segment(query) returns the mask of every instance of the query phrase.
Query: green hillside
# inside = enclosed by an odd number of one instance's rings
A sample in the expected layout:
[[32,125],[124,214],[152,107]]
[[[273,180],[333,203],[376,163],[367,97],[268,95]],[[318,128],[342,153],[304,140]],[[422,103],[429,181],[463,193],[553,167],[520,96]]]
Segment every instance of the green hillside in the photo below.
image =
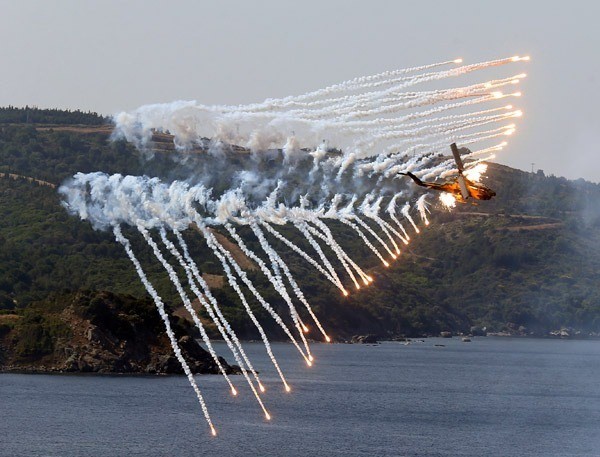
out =
[[[345,298],[333,289],[304,261],[291,252],[285,256],[314,307],[335,335],[344,337],[357,333],[400,335],[436,334],[443,330],[466,331],[473,325],[487,326],[489,330],[541,334],[567,326],[586,334],[600,330],[600,185],[531,173],[491,164],[486,182],[498,192],[498,198],[478,206],[464,205],[451,213],[435,207],[431,225],[413,239],[398,261],[385,270],[357,238],[346,237],[347,229],[335,227],[350,254],[371,270],[376,279],[374,286]],[[110,128],[103,117],[90,113],[30,109],[26,116],[14,108],[0,109],[0,308],[6,314],[17,315],[36,302],[35,310],[43,310],[42,302],[88,289],[144,297],[144,291],[121,246],[114,241],[110,233],[94,231],[89,225],[67,214],[54,187],[77,172],[101,171],[174,177],[185,176],[185,169],[161,152],[142,160],[140,153],[122,141],[109,142]],[[126,231],[154,283],[173,310],[179,306],[175,291],[144,243],[132,231]],[[256,337],[250,321],[240,309],[233,290],[226,286],[214,289],[231,323],[246,337]],[[216,260],[195,234],[185,233],[203,273],[221,274]],[[277,308],[284,305],[268,287],[266,279],[256,270],[248,273]],[[266,325],[275,337],[280,336],[274,325]],[[45,182],[32,182],[19,176],[32,177]]]

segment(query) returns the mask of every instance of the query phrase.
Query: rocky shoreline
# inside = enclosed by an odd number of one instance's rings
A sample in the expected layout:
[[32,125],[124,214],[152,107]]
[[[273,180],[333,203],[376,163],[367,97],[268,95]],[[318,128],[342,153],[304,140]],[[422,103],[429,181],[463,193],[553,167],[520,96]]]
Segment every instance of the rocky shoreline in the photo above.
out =
[[483,337],[501,337],[524,338],[549,339],[565,339],[588,340],[596,340],[600,339],[600,334],[592,332],[585,332],[571,328],[563,328],[555,330],[533,331],[522,326],[518,326],[508,323],[502,331],[488,331],[485,327],[473,326],[469,331],[461,332],[443,331],[436,334],[425,333],[420,335],[383,335],[373,334],[355,335],[348,339],[340,339],[335,342],[350,344],[377,344],[384,341],[401,342],[407,342],[434,337],[447,338],[458,337],[462,338]]
[[[0,334],[0,372],[53,374],[70,373],[154,375],[183,374],[183,370],[172,349],[159,316],[152,303],[115,295],[105,292],[89,294],[78,294],[69,301],[53,309],[46,309],[44,314],[31,317],[24,315],[15,320],[12,326]],[[184,321],[174,320],[171,324],[183,356],[194,374],[217,374],[219,370],[213,358],[189,335],[190,330]],[[239,367],[227,363],[222,357],[218,359],[228,374],[239,373]]]
[[[67,358],[54,355],[38,360],[9,362],[0,366],[0,373],[39,374],[64,374],[83,375],[87,374],[102,375],[118,375],[147,376],[184,374],[182,367],[169,346],[165,351],[153,349],[141,357],[136,357],[131,354],[120,354],[102,349],[85,347],[71,348],[66,352],[71,353]],[[208,352],[189,336],[185,336],[179,339],[178,344],[193,374],[219,374],[218,367]],[[227,374],[237,374],[242,373],[237,365],[229,365],[223,358],[218,357]]]
[[[164,325],[151,301],[104,292],[79,292],[46,301],[38,307],[33,306],[19,314],[0,314],[0,372],[9,373],[54,374],[144,375],[162,375],[183,374],[183,369],[174,354],[164,329]],[[435,334],[410,335],[369,333],[336,339],[336,343],[377,345],[381,341],[395,341],[407,344],[428,337],[462,337],[464,342],[472,337],[492,336],[567,339],[599,339],[600,335],[584,333],[567,327],[554,331],[535,331],[508,323],[498,332],[490,332],[485,327],[473,326],[465,332],[445,331]],[[171,323],[181,351],[194,374],[217,374],[219,370],[211,355],[193,338],[194,333],[190,323],[183,318],[173,317]],[[229,375],[240,373],[239,367],[227,363],[222,357],[218,359]]]

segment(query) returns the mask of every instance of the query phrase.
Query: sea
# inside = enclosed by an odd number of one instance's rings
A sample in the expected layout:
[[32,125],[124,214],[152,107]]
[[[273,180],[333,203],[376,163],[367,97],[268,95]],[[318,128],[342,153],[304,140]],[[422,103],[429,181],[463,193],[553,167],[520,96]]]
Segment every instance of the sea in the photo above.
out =
[[[479,337],[467,343],[456,337],[450,339],[430,338],[409,343],[387,342],[377,345],[313,344],[314,367],[307,367],[292,344],[274,343],[272,348],[293,391],[286,394],[262,344],[246,342],[245,347],[268,389],[263,398],[273,418],[267,422],[241,375],[232,377],[240,393],[234,398],[223,378],[216,375],[196,376],[218,433],[212,437],[195,394],[184,376],[128,376],[0,374],[0,456],[30,456],[220,456],[224,457],[315,456],[333,457],[370,456],[516,456],[600,456],[600,341],[588,341]],[[218,352],[231,361],[224,344],[217,343]]]

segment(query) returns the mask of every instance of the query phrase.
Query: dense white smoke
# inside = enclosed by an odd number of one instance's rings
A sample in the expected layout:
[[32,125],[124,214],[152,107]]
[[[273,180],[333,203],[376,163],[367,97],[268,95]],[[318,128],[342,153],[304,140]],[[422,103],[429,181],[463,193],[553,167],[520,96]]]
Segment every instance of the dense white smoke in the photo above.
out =
[[[504,103],[504,98],[521,96],[519,92],[502,93],[499,89],[516,85],[525,75],[521,74],[448,88],[431,87],[443,80],[489,70],[529,58],[519,56],[459,67],[461,59],[357,78],[301,95],[238,106],[211,106],[181,101],[168,104],[142,106],[133,112],[115,115],[115,136],[124,138],[139,148],[184,159],[190,173],[185,181],[168,182],[152,177],[78,173],[60,187],[66,209],[101,230],[112,229],[130,258],[163,319],[173,348],[197,395],[211,430],[216,434],[200,391],[177,345],[161,298],[149,281],[120,227],[126,225],[137,228],[166,272],[200,332],[202,339],[234,395],[238,393],[213,349],[203,325],[191,303],[191,296],[197,299],[226,342],[267,419],[269,415],[260,395],[266,390],[187,247],[184,235],[189,228],[200,235],[218,260],[228,285],[233,289],[260,336],[286,391],[291,389],[271,349],[268,337],[247,300],[251,297],[290,339],[307,365],[314,363],[307,337],[313,324],[325,341],[331,340],[310,306],[278,246],[284,245],[314,268],[345,296],[373,282],[372,275],[345,251],[333,227],[343,227],[360,240],[386,268],[399,257],[402,247],[410,242],[409,231],[420,233],[419,222],[428,226],[431,206],[425,193],[413,198],[414,184],[400,173],[410,172],[423,179],[435,180],[456,174],[456,166],[449,152],[449,144],[481,145],[479,151],[462,150],[469,179],[478,181],[483,168],[479,162],[505,146],[496,140],[516,131],[513,120],[523,113]],[[255,286],[230,244],[254,265],[281,298],[290,315],[281,315]],[[154,151],[157,137],[172,138],[174,149]],[[245,226],[252,239],[242,237],[235,228]],[[261,252],[255,251],[249,246],[260,246]],[[151,232],[158,231],[160,243]],[[454,203],[445,197],[446,207]]]

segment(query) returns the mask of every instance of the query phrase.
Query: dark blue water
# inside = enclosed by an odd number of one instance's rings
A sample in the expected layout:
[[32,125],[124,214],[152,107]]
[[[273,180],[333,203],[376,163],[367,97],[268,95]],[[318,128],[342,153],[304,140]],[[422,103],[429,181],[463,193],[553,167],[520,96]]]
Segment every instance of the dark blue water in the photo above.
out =
[[315,345],[316,367],[305,367],[290,344],[274,344],[274,350],[295,392],[283,394],[260,344],[246,344],[247,351],[259,368],[269,390],[265,400],[274,419],[267,423],[240,376],[234,378],[242,395],[232,398],[223,379],[217,376],[197,377],[220,436],[211,437],[193,392],[185,377],[107,377],[79,376],[0,375],[0,456],[471,456],[600,456],[600,342],[479,338],[470,343],[453,340],[430,339],[407,346],[392,342],[377,346],[343,345]]

